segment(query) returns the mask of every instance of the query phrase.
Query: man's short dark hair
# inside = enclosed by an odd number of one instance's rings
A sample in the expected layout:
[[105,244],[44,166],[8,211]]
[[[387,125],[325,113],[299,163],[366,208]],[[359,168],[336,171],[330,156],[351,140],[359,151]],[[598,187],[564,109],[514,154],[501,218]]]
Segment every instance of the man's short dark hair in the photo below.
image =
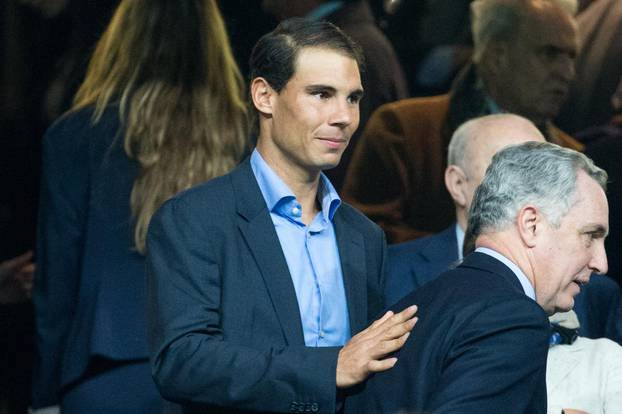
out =
[[339,28],[331,23],[324,21],[311,21],[300,18],[291,18],[282,22],[271,32],[265,35],[258,41],[253,50],[250,59],[250,80],[260,77],[264,78],[276,92],[280,92],[294,74],[296,59],[299,53],[303,48],[312,47],[329,49],[356,60],[360,71],[364,70],[364,60],[361,48]]

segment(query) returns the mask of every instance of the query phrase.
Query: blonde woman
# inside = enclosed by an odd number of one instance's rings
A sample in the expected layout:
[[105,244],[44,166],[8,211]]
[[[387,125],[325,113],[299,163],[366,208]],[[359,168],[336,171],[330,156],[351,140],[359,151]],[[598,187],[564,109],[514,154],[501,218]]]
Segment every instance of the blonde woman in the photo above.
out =
[[224,24],[215,0],[122,0],[93,54],[86,77],[75,98],[72,110],[53,125],[44,138],[42,185],[37,255],[38,266],[34,296],[36,314],[38,355],[33,390],[33,409],[60,405],[63,413],[149,413],[161,411],[163,403],[150,376],[146,334],[144,257],[146,232],[151,216],[161,203],[179,191],[228,172],[236,165],[246,151],[248,122],[241,77],[232,56]]

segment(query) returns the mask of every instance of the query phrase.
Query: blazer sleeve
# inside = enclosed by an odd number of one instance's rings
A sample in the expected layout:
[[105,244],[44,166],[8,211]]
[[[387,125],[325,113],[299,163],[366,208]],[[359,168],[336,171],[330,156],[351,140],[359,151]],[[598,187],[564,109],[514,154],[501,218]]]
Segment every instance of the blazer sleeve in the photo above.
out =
[[237,410],[250,410],[276,412],[307,410],[323,413],[334,413],[336,400],[336,364],[339,348],[308,348],[304,346],[265,347],[261,349],[227,341],[226,333],[222,329],[222,320],[228,317],[222,311],[221,299],[224,279],[235,276],[226,273],[218,258],[225,254],[235,255],[237,252],[224,252],[222,242],[225,238],[223,226],[200,224],[197,218],[201,213],[178,198],[165,203],[153,218],[149,228],[147,261],[148,287],[148,333],[151,347],[153,376],[161,393],[165,398],[184,404],[208,405]]
[[489,303],[478,312],[455,342],[444,363],[442,376],[436,392],[429,400],[429,404],[424,411],[438,413],[469,413],[473,414],[500,413],[517,414],[546,412],[546,363],[549,333],[547,315],[533,302],[526,297]]
[[[77,296],[88,202],[88,161],[89,157],[87,141],[80,130],[85,127],[71,116],[60,121],[49,129],[43,140],[41,186],[36,256],[37,268],[34,285],[33,299],[36,323],[36,350],[32,395],[32,408],[44,407],[59,404],[58,394],[61,386],[60,371],[65,341],[68,336]],[[84,123],[88,128],[88,120]]]

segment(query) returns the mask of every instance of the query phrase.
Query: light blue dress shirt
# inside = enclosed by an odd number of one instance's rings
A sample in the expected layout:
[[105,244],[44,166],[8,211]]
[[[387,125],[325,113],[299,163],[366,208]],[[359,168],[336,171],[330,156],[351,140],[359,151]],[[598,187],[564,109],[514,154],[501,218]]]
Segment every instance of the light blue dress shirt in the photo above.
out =
[[334,188],[326,176],[321,174],[318,192],[318,201],[322,209],[313,219],[308,227],[302,221],[302,208],[292,191],[288,187],[269,166],[255,148],[251,156],[251,166],[273,221],[293,282],[301,315],[305,344],[310,347],[339,346],[344,345],[350,338],[349,317],[340,259],[334,228],[332,220],[341,201]]
[[512,271],[516,276],[520,283],[526,295],[535,301],[536,299],[535,293],[534,289],[529,280],[519,267],[507,258],[501,254],[491,249],[483,247],[479,247],[474,251],[486,254],[500,261],[512,270]]

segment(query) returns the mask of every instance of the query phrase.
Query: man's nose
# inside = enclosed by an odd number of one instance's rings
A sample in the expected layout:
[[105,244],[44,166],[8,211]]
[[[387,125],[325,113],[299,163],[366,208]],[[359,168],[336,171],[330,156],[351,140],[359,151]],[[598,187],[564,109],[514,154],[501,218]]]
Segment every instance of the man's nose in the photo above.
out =
[[351,125],[354,123],[358,126],[359,118],[359,110],[358,106],[345,101],[340,100],[336,100],[329,122],[332,125],[337,125],[343,127]]
[[604,242],[598,244],[598,246],[595,251],[589,264],[590,269],[594,272],[602,274],[606,274],[608,270],[608,264],[607,257],[604,245]]
[[576,74],[576,59],[572,56],[564,54],[559,57],[559,58],[556,64],[557,68],[557,73],[563,80],[567,82],[571,82],[575,78]]

